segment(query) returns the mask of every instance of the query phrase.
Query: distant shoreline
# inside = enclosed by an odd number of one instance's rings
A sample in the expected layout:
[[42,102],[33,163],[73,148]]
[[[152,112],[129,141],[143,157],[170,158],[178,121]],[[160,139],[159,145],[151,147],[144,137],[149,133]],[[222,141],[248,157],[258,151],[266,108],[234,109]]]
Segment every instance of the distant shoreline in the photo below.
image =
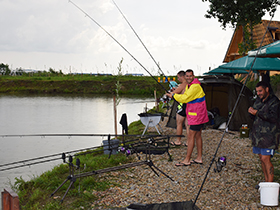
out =
[[[0,76],[0,93],[13,94],[108,94],[112,95],[116,94],[116,84],[118,80],[120,85],[119,92],[120,95],[137,95],[154,96],[154,91],[156,90],[158,96],[164,93],[163,88],[156,82],[154,78],[145,76],[103,76],[81,75],[58,75],[54,76]],[[168,83],[160,83],[167,89],[168,89]],[[155,77],[156,79],[159,77]]]

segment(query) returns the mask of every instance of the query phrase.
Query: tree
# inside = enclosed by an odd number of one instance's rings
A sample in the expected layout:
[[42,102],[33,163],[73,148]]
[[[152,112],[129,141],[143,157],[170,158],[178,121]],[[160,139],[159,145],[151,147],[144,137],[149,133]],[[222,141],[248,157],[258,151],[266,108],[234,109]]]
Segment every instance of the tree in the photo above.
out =
[[9,66],[3,63],[1,63],[0,66],[0,74],[3,75],[8,75],[11,73],[11,69],[10,71]]
[[255,48],[252,38],[252,29],[254,25],[261,23],[261,19],[268,11],[271,16],[276,11],[276,7],[280,4],[279,0],[203,0],[201,1],[210,3],[210,7],[205,16],[207,18],[217,18],[224,30],[228,24],[235,28],[242,26],[243,28],[243,43],[239,47],[240,51],[244,51],[241,54],[246,52],[251,49]]

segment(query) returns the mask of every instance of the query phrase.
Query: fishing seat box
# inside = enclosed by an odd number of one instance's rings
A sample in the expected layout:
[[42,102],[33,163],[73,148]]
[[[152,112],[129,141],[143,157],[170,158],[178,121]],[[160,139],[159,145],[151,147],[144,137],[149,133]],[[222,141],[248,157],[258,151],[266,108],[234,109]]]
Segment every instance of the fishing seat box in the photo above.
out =
[[249,133],[250,129],[248,128],[240,128],[240,138],[249,138]]

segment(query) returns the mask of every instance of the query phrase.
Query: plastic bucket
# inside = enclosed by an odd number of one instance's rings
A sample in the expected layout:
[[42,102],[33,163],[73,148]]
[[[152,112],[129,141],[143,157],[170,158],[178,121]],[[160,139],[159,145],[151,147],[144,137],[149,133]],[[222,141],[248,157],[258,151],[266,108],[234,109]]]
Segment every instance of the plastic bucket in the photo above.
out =
[[119,145],[119,140],[117,139],[111,139],[110,142],[107,140],[103,140],[102,142],[103,144],[104,154],[117,154],[118,149]]
[[279,183],[273,182],[263,182],[259,183],[260,198],[260,202],[262,205],[269,206],[278,206],[279,187]]

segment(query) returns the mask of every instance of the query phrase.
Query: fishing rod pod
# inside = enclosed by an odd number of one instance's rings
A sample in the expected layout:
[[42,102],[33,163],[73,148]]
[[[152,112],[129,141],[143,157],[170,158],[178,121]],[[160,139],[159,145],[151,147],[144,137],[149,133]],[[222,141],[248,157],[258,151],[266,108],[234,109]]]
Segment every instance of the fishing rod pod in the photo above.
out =
[[[159,173],[163,174],[166,177],[172,181],[176,183],[179,183],[175,181],[175,180],[160,169],[154,165],[153,161],[151,159],[151,149],[150,145],[155,143],[155,140],[152,138],[148,138],[146,141],[145,145],[146,151],[146,160],[121,165],[113,167],[105,168],[103,169],[86,172],[75,175],[74,170],[73,159],[71,155],[69,157],[69,163],[68,161],[69,169],[69,174],[67,177],[61,184],[50,196],[51,197],[68,181],[70,181],[70,183],[60,202],[62,204],[66,196],[72,185],[76,182],[77,178],[79,178],[96,175],[98,174],[110,172],[122,169],[124,169],[138,166],[145,165],[149,166],[152,171],[159,177]],[[123,152],[121,153],[126,153],[127,156],[131,154],[131,150],[124,147],[119,147],[119,151]],[[80,167],[80,161],[78,158],[76,161],[77,169],[81,168]],[[63,152],[62,156],[63,162],[65,159],[65,155]],[[167,142],[168,146],[167,148],[169,148],[169,137]]]

